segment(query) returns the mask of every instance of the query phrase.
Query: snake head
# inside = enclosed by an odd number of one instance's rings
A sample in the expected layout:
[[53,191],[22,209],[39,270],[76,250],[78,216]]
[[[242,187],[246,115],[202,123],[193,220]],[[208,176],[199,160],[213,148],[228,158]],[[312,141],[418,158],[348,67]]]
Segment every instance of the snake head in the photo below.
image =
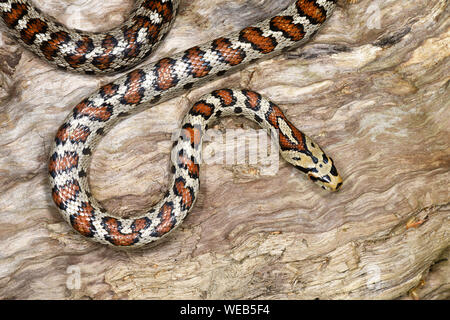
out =
[[312,140],[305,136],[306,150],[300,151],[289,151],[284,153],[283,156],[286,160],[308,176],[308,178],[326,190],[334,192],[338,190],[342,186],[343,180],[337,171],[332,158],[328,157]]
[[[328,163],[324,163],[318,164],[319,168],[315,167],[310,169],[307,173],[309,179],[322,187],[323,189],[334,192],[339,190],[342,185],[343,181],[341,177],[338,173],[332,159],[328,157]],[[323,156],[327,157],[326,155]]]

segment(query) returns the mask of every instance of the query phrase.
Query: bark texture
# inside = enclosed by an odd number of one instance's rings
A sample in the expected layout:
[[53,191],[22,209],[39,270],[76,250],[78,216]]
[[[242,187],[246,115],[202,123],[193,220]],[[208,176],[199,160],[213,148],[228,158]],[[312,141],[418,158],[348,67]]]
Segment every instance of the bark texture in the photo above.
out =
[[[111,212],[118,215],[132,215],[160,200],[169,180],[168,164],[172,133],[193,101],[213,89],[230,86],[257,90],[279,104],[293,123],[314,139],[335,161],[345,183],[341,191],[332,195],[310,183],[303,175],[281,160],[276,175],[262,175],[262,164],[229,164],[201,165],[201,193],[195,207],[182,226],[156,245],[133,251],[116,250],[87,241],[75,232],[62,220],[53,204],[47,179],[47,162],[51,142],[57,129],[74,105],[113,78],[78,75],[57,70],[20,47],[2,30],[0,34],[0,298],[7,299],[391,299],[444,299],[450,296],[449,238],[450,234],[449,178],[450,78],[450,26],[448,2],[444,0],[362,0],[352,4],[342,0],[334,14],[315,38],[304,46],[274,59],[253,65],[239,73],[219,80],[131,117],[116,126],[95,151],[90,172],[92,194]],[[149,61],[155,60],[251,24],[282,10],[291,1],[249,0],[183,0],[173,28]],[[35,0],[38,6],[69,26],[89,30],[106,30],[121,22],[131,10],[132,1]],[[214,129],[257,129],[247,120],[231,118],[220,121]],[[234,148],[212,140],[207,147],[232,153]],[[242,148],[235,148],[238,156],[244,156]]]

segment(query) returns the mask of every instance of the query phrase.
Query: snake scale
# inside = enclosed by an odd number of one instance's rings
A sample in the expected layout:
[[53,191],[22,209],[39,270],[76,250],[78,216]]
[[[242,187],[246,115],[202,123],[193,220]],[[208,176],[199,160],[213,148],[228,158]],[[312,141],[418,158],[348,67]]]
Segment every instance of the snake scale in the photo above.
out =
[[[203,134],[211,123],[223,116],[241,115],[257,123],[277,139],[281,156],[323,188],[332,191],[338,190],[342,183],[333,161],[309,138],[294,126],[284,115],[278,106],[255,91],[238,89],[220,89],[200,98],[187,113],[181,125],[178,139],[174,144],[171,154],[172,181],[168,190],[161,201],[140,216],[129,218],[114,217],[107,213],[90,193],[87,174],[92,152],[100,140],[117,122],[138,111],[143,104],[149,107],[177,96],[208,81],[236,71],[255,61],[269,58],[302,44],[314,35],[333,11],[337,0],[296,0],[279,14],[254,25],[133,70],[117,78],[77,104],[58,130],[52,148],[48,167],[53,200],[66,221],[82,235],[102,243],[115,246],[138,247],[160,239],[178,226],[193,207],[199,191],[199,176]],[[90,74],[98,74],[122,71],[131,68],[147,57],[170,27],[178,7],[179,0],[137,0],[129,19],[115,29],[105,33],[91,33],[69,29],[47,17],[25,0],[0,0],[0,19],[15,38],[35,54],[63,69]]]

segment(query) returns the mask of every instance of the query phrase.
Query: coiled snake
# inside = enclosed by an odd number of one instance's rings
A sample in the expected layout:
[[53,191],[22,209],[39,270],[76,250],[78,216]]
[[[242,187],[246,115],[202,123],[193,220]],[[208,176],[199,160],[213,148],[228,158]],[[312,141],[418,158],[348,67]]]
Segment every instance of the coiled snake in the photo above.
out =
[[[296,0],[280,14],[243,29],[134,70],[103,86],[99,90],[76,105],[57,132],[49,160],[49,173],[53,199],[64,219],[81,234],[104,244],[136,247],[158,240],[180,224],[194,205],[199,189],[199,172],[201,160],[202,135],[213,121],[223,116],[243,115],[277,137],[282,157],[323,188],[332,191],[338,190],[343,183],[332,161],[313,141],[292,125],[275,104],[252,90],[220,89],[200,98],[189,111],[182,122],[179,137],[172,150],[172,184],[161,201],[139,217],[121,218],[110,216],[90,194],[87,173],[91,154],[100,139],[119,121],[145,104],[152,106],[165,101],[217,77],[234,72],[254,61],[270,57],[302,44],[315,34],[334,9],[336,0]],[[61,68],[92,74],[115,72],[130,68],[148,56],[170,26],[178,6],[178,0],[138,0],[134,11],[122,26],[103,34],[71,30],[45,17],[26,0],[0,0],[0,19],[20,42],[39,56]]]

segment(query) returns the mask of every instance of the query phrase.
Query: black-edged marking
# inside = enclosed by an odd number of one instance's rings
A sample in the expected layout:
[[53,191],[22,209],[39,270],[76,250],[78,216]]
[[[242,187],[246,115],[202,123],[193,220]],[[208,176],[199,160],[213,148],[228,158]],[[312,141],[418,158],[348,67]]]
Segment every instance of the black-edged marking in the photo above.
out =
[[270,21],[270,28],[272,31],[281,32],[284,36],[292,41],[299,41],[303,39],[306,33],[305,32],[302,24],[298,23],[294,23],[294,20],[292,16],[274,16]]
[[63,173],[66,173],[74,169],[78,168],[79,158],[78,154],[73,151],[65,151],[63,155],[59,155],[57,152],[53,153],[50,159],[48,167],[49,173],[53,178]]
[[327,17],[327,13],[325,9],[314,0],[297,0],[296,3],[297,12],[299,15],[308,19],[310,23],[316,25],[321,24],[325,21]]
[[146,78],[145,72],[141,69],[137,69],[130,72],[126,75],[125,85],[127,89],[123,96],[122,96],[120,100],[122,104],[131,105],[135,105],[140,104],[143,98],[145,93],[145,89],[143,85]]
[[164,58],[155,63],[154,73],[156,80],[153,85],[155,90],[160,91],[165,91],[170,89],[177,85],[179,81],[175,68],[176,60],[169,58]]
[[48,30],[48,26],[46,22],[38,18],[34,18],[29,20],[25,28],[23,28],[20,32],[21,38],[24,42],[25,44],[30,45],[35,41],[37,35],[40,34],[44,33]]
[[113,50],[117,47],[118,43],[118,41],[113,35],[109,34],[107,34],[103,40],[102,43],[103,52],[98,56],[94,57],[93,61],[92,59],[92,64],[98,69],[102,71],[104,71],[110,68],[117,56],[113,54]]
[[[233,43],[229,39],[225,38],[217,38],[212,43],[212,50],[216,53],[219,58],[219,62],[225,63],[229,65],[234,66],[238,65],[244,61],[247,55],[243,49],[239,48],[233,48]],[[219,71],[218,75],[223,72],[224,73],[219,75],[224,75],[226,71]]]
[[96,233],[96,229],[93,223],[95,217],[95,213],[92,205],[88,202],[82,202],[80,207],[77,213],[70,215],[70,223],[74,229],[84,236],[89,238],[93,237]]
[[89,120],[94,121],[104,122],[108,121],[111,117],[113,113],[113,107],[111,104],[105,103],[100,106],[95,106],[93,102],[87,99],[85,99],[76,106],[73,110],[73,116],[75,119],[79,119],[83,117],[89,118]]
[[273,52],[278,44],[275,38],[271,36],[263,36],[263,30],[256,27],[249,27],[242,29],[239,35],[239,41],[250,44],[253,49],[263,54],[267,54]]
[[183,55],[182,59],[188,66],[187,70],[188,74],[195,78],[202,78],[208,75],[212,68],[208,60],[204,58],[205,52],[200,49],[200,48],[196,46],[186,50],[184,55]]
[[232,90],[230,89],[220,89],[212,92],[212,95],[217,98],[220,99],[221,103],[224,107],[230,107],[234,106],[237,100],[237,99],[234,95]]
[[254,111],[256,111],[260,110],[262,98],[262,96],[258,93],[254,91],[245,90],[245,88],[242,92],[246,98],[245,103],[246,107]]
[[201,142],[203,132],[201,126],[197,124],[193,125],[189,123],[185,123],[182,127],[180,134],[180,138],[184,141],[185,141],[189,142],[192,148],[197,149],[198,149]]
[[175,195],[181,197],[180,203],[180,207],[183,211],[191,209],[194,203],[195,199],[194,191],[193,191],[192,187],[188,186],[186,186],[186,182],[184,178],[182,177],[177,177],[174,184],[173,191]]
[[208,120],[214,113],[215,108],[213,104],[207,103],[206,101],[202,100],[197,102],[196,102],[190,110],[189,113],[190,114],[194,116],[200,116],[206,120]]
[[174,212],[174,206],[173,202],[169,201],[166,201],[161,207],[157,216],[160,220],[160,222],[155,228],[151,234],[152,237],[160,237],[172,230],[176,223],[176,220]]
[[55,185],[52,189],[52,196],[53,200],[57,207],[58,207],[62,210],[66,210],[69,203],[76,201],[81,190],[81,188],[77,180],[73,179],[68,181],[62,186],[57,186]]
[[9,12],[6,11],[2,13],[2,17],[5,24],[10,28],[15,28],[20,20],[26,15],[28,14],[28,9],[26,5],[21,3],[12,3],[11,8]]

